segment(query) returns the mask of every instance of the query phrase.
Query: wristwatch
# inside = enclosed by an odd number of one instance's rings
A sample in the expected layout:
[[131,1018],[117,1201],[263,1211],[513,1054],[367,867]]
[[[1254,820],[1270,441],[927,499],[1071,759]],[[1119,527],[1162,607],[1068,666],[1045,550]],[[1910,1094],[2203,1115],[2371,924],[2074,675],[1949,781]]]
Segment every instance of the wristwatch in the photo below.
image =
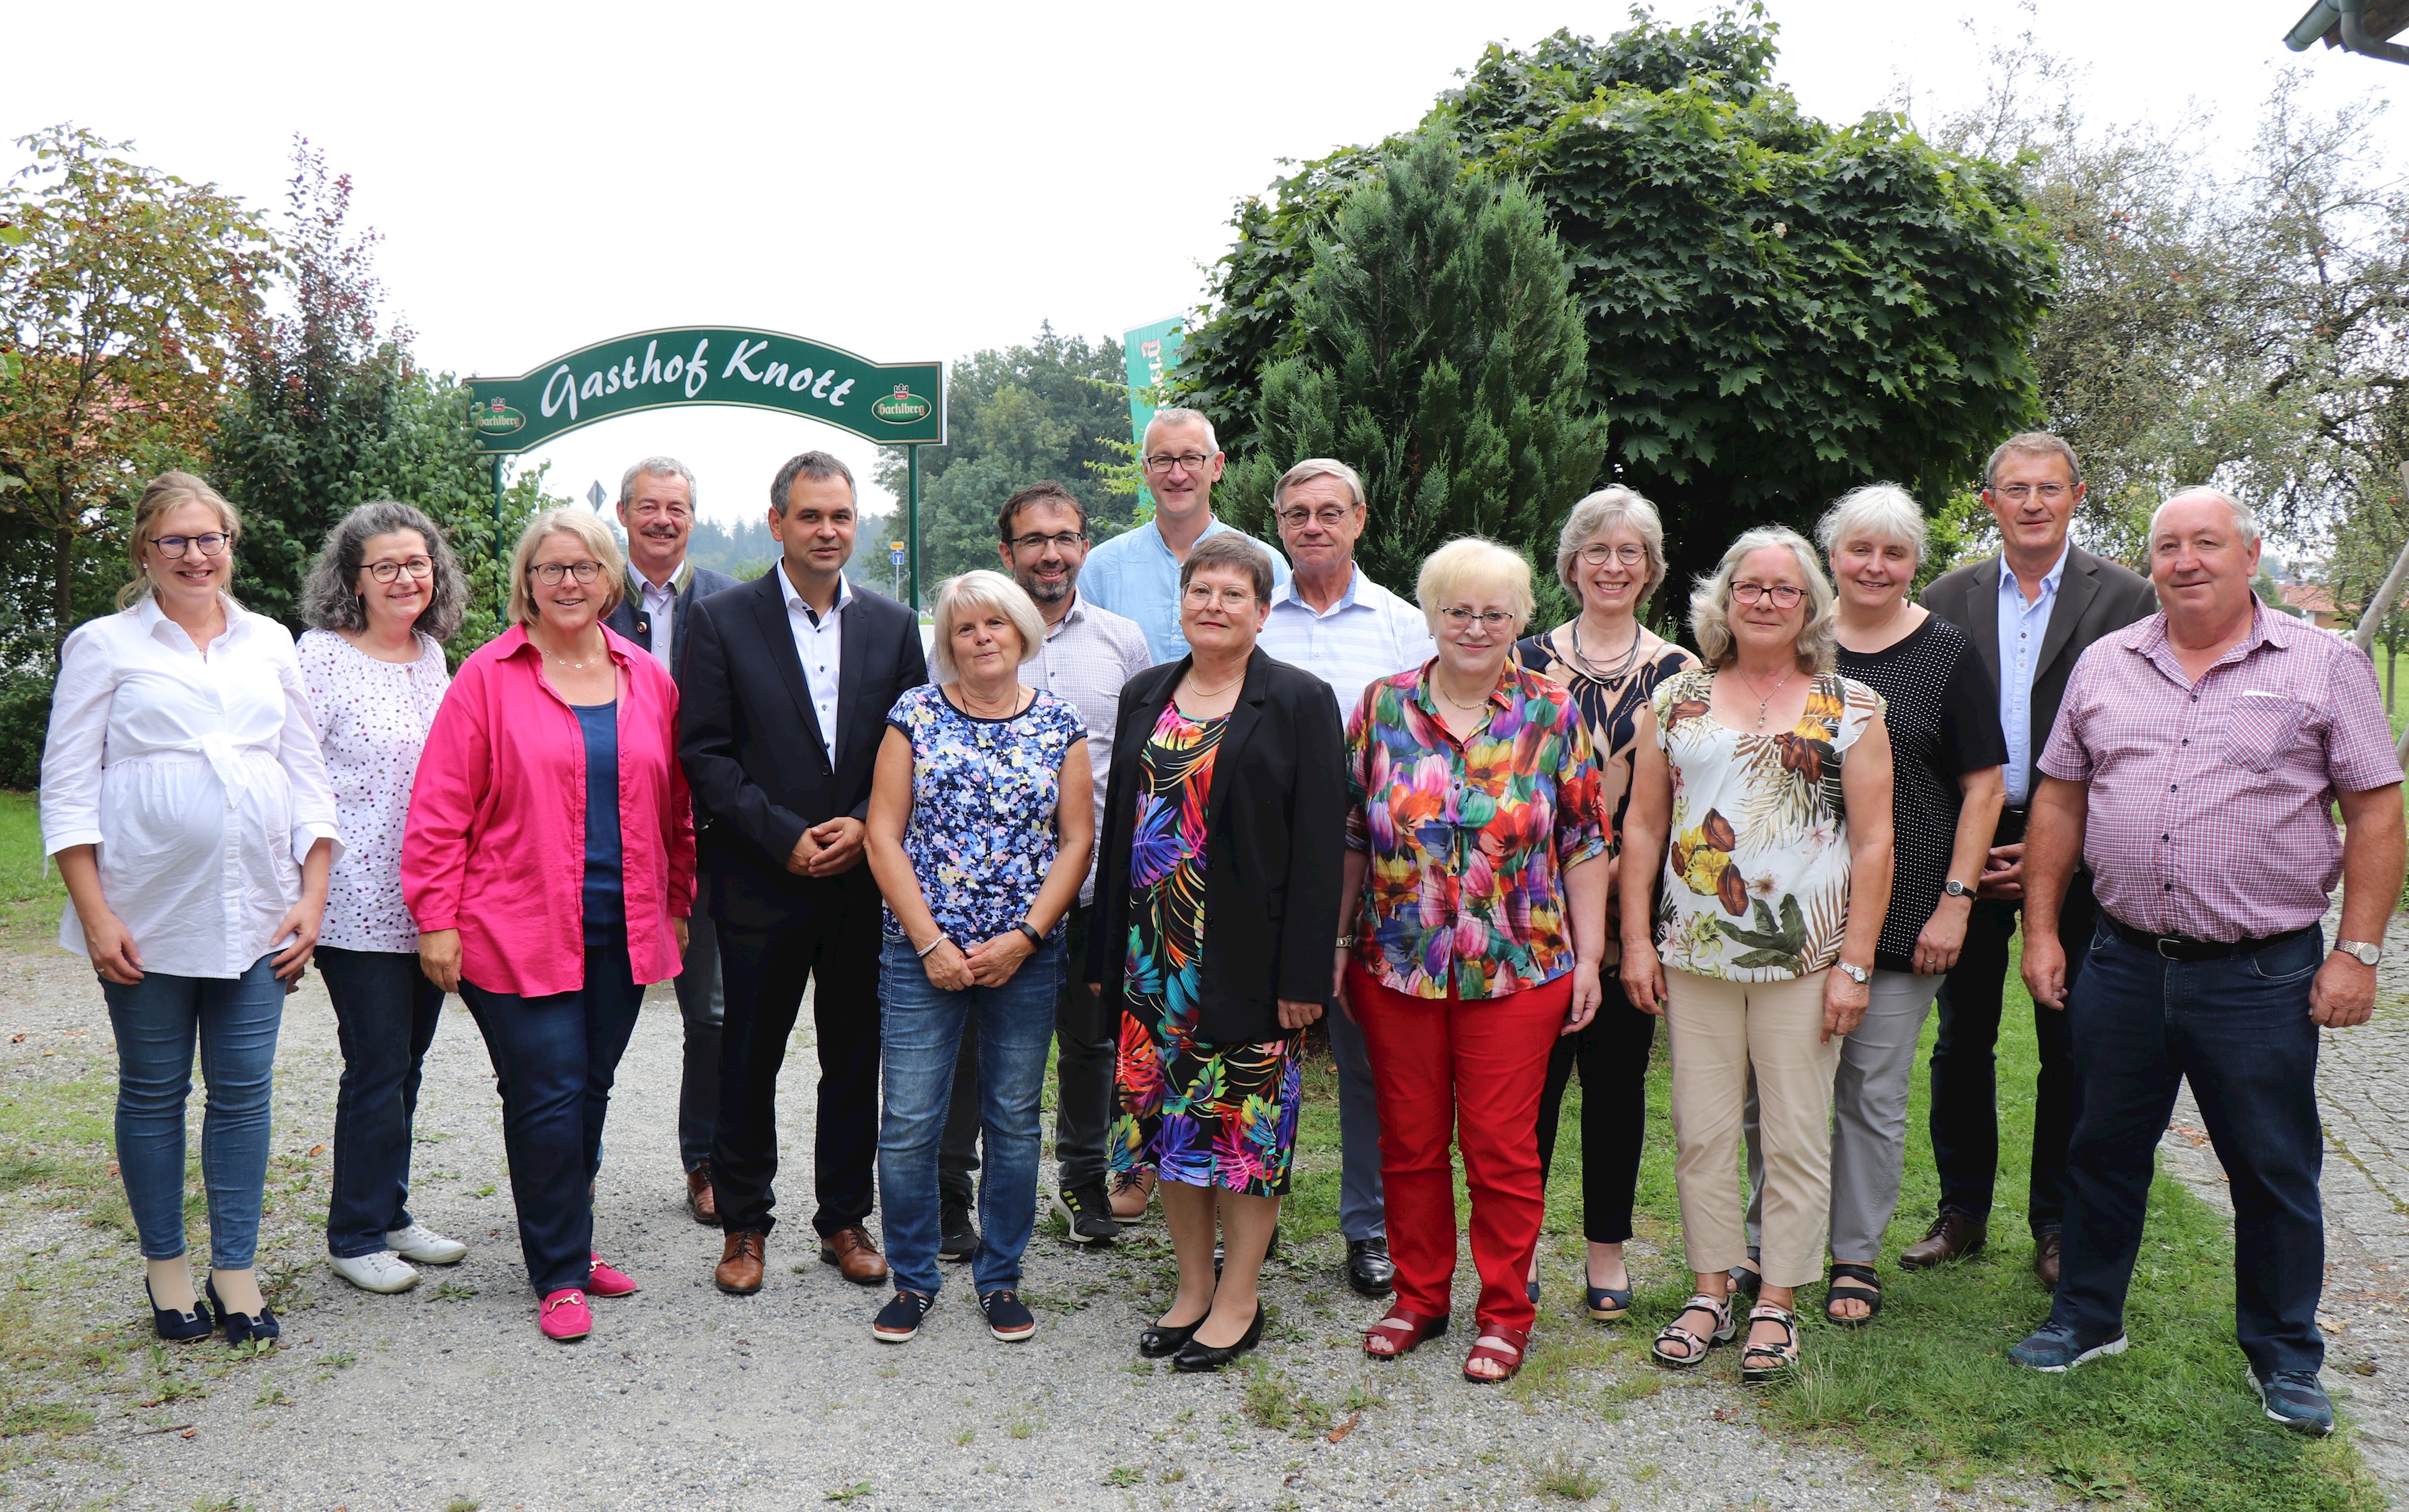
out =
[[2335,948],[2352,955],[2363,964],[2372,968],[2377,965],[2382,956],[2381,946],[2376,943],[2346,940],[2337,940]]
[[1860,985],[1868,984],[1871,974],[1868,970],[1853,965],[1843,960],[1835,960],[1835,968]]
[[1336,936],[1335,948],[1340,949],[1352,949],[1356,943],[1356,937],[1352,932]]
[[1955,898],[1959,897],[1971,898],[1976,896],[1976,889],[1955,878],[1950,878],[1944,884],[1943,892],[1946,896]]

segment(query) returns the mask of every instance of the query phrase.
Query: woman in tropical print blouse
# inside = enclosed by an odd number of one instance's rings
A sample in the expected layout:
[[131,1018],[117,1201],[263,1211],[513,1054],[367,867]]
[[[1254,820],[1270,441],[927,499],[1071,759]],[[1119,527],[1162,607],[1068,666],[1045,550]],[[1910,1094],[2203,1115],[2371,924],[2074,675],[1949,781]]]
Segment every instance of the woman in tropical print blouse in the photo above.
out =
[[1451,1133],[1461,1145],[1472,1201],[1471,1246],[1481,1283],[1468,1380],[1502,1381],[1522,1365],[1535,1311],[1524,1283],[1543,1214],[1542,1175],[1533,1131],[1552,1044],[1588,1023],[1599,1006],[1608,866],[1600,780],[1580,709],[1565,685],[1525,669],[1509,655],[1534,607],[1529,565],[1519,554],[1470,538],[1445,545],[1423,562],[1416,592],[1439,648],[1431,663],[1371,684],[1350,720],[1349,847],[1341,901],[1353,933],[1340,938],[1341,1004],[1363,1030],[1380,1110],[1380,1145],[1397,1303],[1364,1338],[1367,1354],[1391,1359],[1446,1331],[1455,1255]]
[[[1785,528],[1747,531],[1691,598],[1691,626],[1706,666],[1666,680],[1643,720],[1623,834],[1621,979],[1634,1005],[1667,1015],[1674,1064],[1671,1103],[1685,1250],[1699,1290],[1652,1346],[1660,1364],[1692,1368],[1734,1333],[1727,1272],[1747,1256],[1737,1163],[1743,1102],[1753,1070],[1759,1097],[1764,1160],[1761,1303],[1751,1311],[1742,1375],[1763,1380],[1797,1364],[1794,1289],[1822,1274],[1830,1193],[1829,1108],[1840,1041],[1862,1018],[1892,878],[1892,766],[1882,696],[1835,671],[1835,596],[1806,540]],[[1660,891],[1652,909],[1645,890],[1662,857]]]

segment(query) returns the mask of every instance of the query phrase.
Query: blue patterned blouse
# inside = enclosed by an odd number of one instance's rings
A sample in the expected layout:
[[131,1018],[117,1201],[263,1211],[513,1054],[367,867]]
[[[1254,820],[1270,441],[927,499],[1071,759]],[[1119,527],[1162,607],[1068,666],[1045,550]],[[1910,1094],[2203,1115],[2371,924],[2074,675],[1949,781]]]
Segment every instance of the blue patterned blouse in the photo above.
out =
[[[902,844],[937,925],[964,948],[1013,929],[1031,908],[1057,851],[1060,771],[1072,745],[1086,739],[1086,727],[1074,706],[1041,691],[1020,713],[1004,719],[976,718],[954,707],[933,683],[906,691],[889,713],[888,724],[908,738],[914,754],[912,810]],[[890,910],[885,917],[888,932],[901,932]]]

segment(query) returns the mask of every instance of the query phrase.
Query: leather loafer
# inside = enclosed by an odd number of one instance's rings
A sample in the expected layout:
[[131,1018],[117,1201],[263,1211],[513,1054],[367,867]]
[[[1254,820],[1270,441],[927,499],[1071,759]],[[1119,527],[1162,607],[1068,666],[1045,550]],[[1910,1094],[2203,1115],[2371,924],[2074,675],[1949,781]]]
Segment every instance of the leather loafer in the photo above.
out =
[[1979,1253],[1986,1242],[1986,1222],[1943,1208],[1922,1240],[1909,1246],[1900,1256],[1900,1267],[1910,1271],[1927,1268]]
[[1189,1344],[1194,1332],[1204,1320],[1201,1317],[1196,1322],[1180,1326],[1153,1325],[1142,1331],[1139,1338],[1138,1350],[1142,1357],[1155,1359],[1176,1356]]
[[1365,1297],[1386,1296],[1392,1291],[1395,1268],[1384,1235],[1349,1242],[1346,1270],[1349,1287]]
[[714,1283],[721,1291],[733,1295],[749,1295],[758,1291],[763,1283],[766,1233],[758,1231],[731,1231],[725,1235],[723,1257],[714,1271]]
[[709,1163],[705,1163],[685,1174],[685,1204],[697,1223],[714,1228],[720,1226]]
[[857,1224],[822,1238],[820,1260],[837,1267],[846,1280],[864,1286],[876,1286],[885,1282],[889,1274],[888,1266],[864,1228]]
[[2035,1275],[2044,1289],[2054,1292],[2059,1285],[2062,1260],[2062,1234],[2056,1231],[2037,1235],[2032,1265]]
[[1218,1371],[1243,1354],[1251,1351],[1260,1341],[1264,1322],[1263,1310],[1259,1301],[1257,1312],[1248,1330],[1235,1343],[1227,1346],[1212,1346],[1200,1344],[1191,1336],[1173,1359],[1175,1370],[1184,1373],[1202,1373]]

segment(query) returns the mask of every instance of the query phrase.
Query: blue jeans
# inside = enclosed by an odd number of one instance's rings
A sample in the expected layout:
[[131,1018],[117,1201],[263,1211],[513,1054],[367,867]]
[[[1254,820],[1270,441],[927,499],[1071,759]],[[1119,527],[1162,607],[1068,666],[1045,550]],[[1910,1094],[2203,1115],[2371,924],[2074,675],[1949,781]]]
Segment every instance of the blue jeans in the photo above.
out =
[[590,1185],[600,1164],[602,1134],[616,1068],[635,1028],[643,989],[632,980],[627,939],[620,934],[585,951],[584,986],[578,991],[536,998],[489,991],[463,979],[462,995],[485,1037],[502,1101],[505,1145],[524,1259],[537,1296],[588,1284],[592,1239]]
[[185,1254],[186,1113],[196,1035],[207,1092],[202,1154],[213,1268],[242,1270],[253,1264],[268,1151],[273,1064],[286,990],[273,973],[272,955],[262,957],[237,979],[202,978],[151,972],[134,986],[102,982],[121,1063],[115,1130],[118,1159],[145,1259],[166,1260]]
[[2234,1209],[2238,1341],[2259,1375],[2320,1369],[2325,1347],[2315,1319],[2325,1264],[2320,1190],[2322,1134],[2315,1091],[2317,1031],[2309,1017],[2309,987],[2325,957],[2319,929],[2244,957],[2200,962],[2169,961],[2115,935],[2103,920],[2087,946],[2088,963],[2070,996],[2069,1014],[2079,1112],[2070,1145],[2062,1274],[2051,1320],[2090,1339],[2122,1332],[2125,1299],[2141,1241],[2156,1152],[2183,1079],[2189,1082],[2230,1187]]
[[387,1249],[385,1233],[411,1226],[407,1200],[414,1111],[424,1059],[439,1025],[444,993],[425,977],[415,952],[358,951],[321,945],[313,957],[334,1008],[344,1065],[339,1087],[333,1142],[333,1167],[326,1231],[329,1254],[352,1259]]
[[1021,1256],[1031,1234],[1041,1157],[1040,1104],[1065,956],[1060,936],[1028,958],[1005,986],[947,992],[932,986],[907,940],[890,935],[882,951],[880,986],[884,1101],[877,1151],[883,1235],[897,1287],[933,1296],[941,1289],[937,1256],[941,1224],[938,1157],[964,1024],[976,1015],[979,1108],[984,1160],[978,1193],[981,1241],[973,1261],[974,1288],[980,1294],[1019,1288]]

